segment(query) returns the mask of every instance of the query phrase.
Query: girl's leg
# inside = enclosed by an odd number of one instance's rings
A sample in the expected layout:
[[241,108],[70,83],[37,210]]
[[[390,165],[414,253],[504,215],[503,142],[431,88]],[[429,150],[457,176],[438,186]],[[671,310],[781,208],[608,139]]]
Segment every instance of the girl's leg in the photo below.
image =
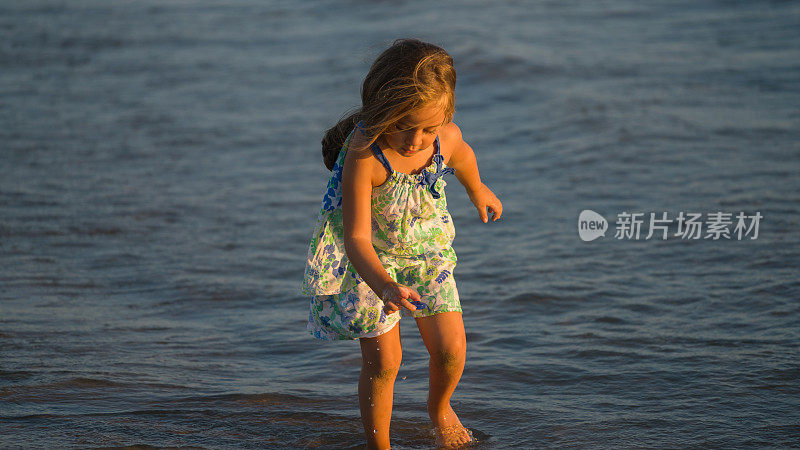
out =
[[391,330],[379,336],[372,338],[361,338],[360,342],[362,353],[362,367],[359,382],[359,403],[368,449],[390,449],[389,431],[393,400],[393,387],[400,365],[402,355],[398,322]]
[[429,393],[427,402],[429,415],[437,433],[437,439],[440,445],[453,446],[469,442],[471,438],[468,432],[464,428],[450,405],[450,399],[459,381],[464,369],[466,352],[466,339],[461,312],[445,312],[426,317],[415,318],[423,340],[430,355],[429,368]]

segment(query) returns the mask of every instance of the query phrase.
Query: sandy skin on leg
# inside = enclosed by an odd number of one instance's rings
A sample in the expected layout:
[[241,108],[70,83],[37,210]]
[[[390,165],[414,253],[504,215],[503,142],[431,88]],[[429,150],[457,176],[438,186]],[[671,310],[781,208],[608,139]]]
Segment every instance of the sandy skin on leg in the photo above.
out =
[[362,352],[362,367],[358,384],[359,403],[367,444],[366,449],[390,449],[389,431],[393,402],[393,390],[395,381],[401,361],[402,355],[399,327],[396,323],[393,328],[384,334],[375,337],[359,339]]
[[445,447],[454,447],[468,443],[471,439],[470,433],[464,428],[450,404],[450,399],[461,377],[464,368],[466,352],[466,340],[461,312],[445,312],[426,317],[416,318],[417,325],[430,356],[429,367],[429,382],[428,409],[429,415],[436,431],[437,445]]

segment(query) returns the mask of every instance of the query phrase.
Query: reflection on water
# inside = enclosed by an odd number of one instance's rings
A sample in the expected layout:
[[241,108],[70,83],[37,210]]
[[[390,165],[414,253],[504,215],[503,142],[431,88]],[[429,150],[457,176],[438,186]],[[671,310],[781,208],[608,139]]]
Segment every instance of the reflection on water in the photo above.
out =
[[[798,172],[798,6],[790,2],[640,4],[627,0],[584,5],[554,2],[526,5],[467,2],[421,5],[415,2],[154,2],[114,3],[83,1],[7,3],[0,7],[4,44],[0,46],[0,346],[0,447],[190,446],[208,448],[362,448],[363,438],[356,393],[361,354],[357,342],[321,343],[306,333],[307,301],[299,293],[305,253],[328,175],[318,150],[322,132],[359,100],[359,86],[373,58],[396,37],[413,36],[439,43],[453,53],[459,77],[456,120],[478,156],[482,177],[505,203],[501,222],[483,225],[455,178],[448,179],[448,204],[456,226],[457,278],[467,330],[467,365],[452,405],[482,448],[584,447],[797,446],[798,311]],[[757,241],[617,240],[611,236],[583,243],[576,233],[577,215],[588,208],[610,220],[620,212],[759,212],[763,217]],[[412,320],[401,320],[404,355],[395,390],[392,437],[395,448],[430,448],[434,440],[426,410],[427,354]]]

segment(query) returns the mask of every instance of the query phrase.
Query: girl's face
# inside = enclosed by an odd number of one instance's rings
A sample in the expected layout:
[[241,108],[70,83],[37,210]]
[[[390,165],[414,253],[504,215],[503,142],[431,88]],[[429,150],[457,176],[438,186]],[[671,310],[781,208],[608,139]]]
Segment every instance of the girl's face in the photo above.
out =
[[382,137],[386,146],[403,156],[411,157],[428,148],[432,145],[446,117],[443,109],[440,104],[435,104],[414,110],[384,132]]

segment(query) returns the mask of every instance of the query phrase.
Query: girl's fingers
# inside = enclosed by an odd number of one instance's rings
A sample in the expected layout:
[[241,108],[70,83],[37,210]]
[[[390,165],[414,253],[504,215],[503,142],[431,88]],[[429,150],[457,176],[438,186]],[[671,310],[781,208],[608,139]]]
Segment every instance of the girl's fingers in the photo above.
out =
[[488,216],[486,211],[486,207],[482,207],[484,206],[478,208],[479,213],[479,217],[482,222],[487,223],[488,221]]
[[490,204],[488,207],[491,212],[492,212],[494,216],[492,221],[496,221],[502,215],[503,207],[502,209],[502,204],[498,202],[496,203]]
[[417,309],[416,306],[415,306],[406,299],[402,299],[401,302],[402,306],[411,311],[415,311]]
[[494,221],[498,220],[502,214],[502,208],[489,207],[494,215],[493,220]]
[[384,311],[387,315],[398,311],[402,306],[411,311],[414,311],[418,308],[408,300],[419,302],[421,302],[421,299],[419,295],[415,290],[403,285],[397,285],[397,290],[395,294],[391,296],[392,300],[384,299]]
[[384,311],[387,315],[395,312],[399,310],[399,308],[394,302],[388,301],[386,301],[384,307]]
[[421,301],[421,299],[418,293],[416,290],[409,288],[407,288],[408,294],[409,294],[407,298],[411,298],[412,300]]

